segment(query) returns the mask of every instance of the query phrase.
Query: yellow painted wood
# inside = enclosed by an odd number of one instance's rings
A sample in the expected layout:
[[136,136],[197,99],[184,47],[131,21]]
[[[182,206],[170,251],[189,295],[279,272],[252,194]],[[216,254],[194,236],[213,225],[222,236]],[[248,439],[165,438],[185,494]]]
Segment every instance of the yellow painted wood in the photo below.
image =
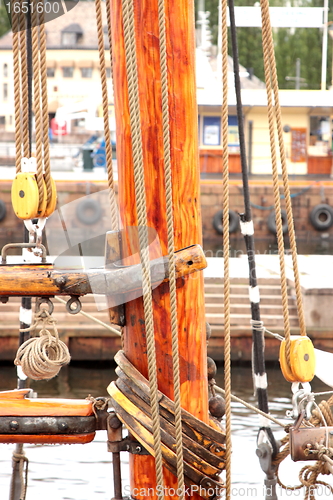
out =
[[286,351],[285,349],[286,343],[284,339],[281,343],[280,350],[280,365],[282,373],[286,380],[290,382],[309,382],[313,379],[315,372],[315,354],[313,345],[311,339],[306,336],[291,336],[290,368],[286,358]]
[[17,217],[24,220],[35,218],[39,216],[38,210],[39,204],[39,200],[38,187],[35,174],[28,172],[18,172],[12,184],[11,196],[13,209]]

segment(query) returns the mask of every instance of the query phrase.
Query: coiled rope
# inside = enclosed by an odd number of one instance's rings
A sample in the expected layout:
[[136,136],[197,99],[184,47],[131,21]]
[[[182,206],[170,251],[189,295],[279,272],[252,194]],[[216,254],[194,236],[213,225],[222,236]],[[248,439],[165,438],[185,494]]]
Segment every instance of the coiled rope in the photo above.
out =
[[[25,375],[34,380],[50,379],[56,376],[62,367],[70,362],[70,356],[67,345],[59,339],[59,335],[56,327],[54,318],[44,309],[35,314],[34,324],[24,331],[34,329],[41,320],[42,327],[39,333],[39,337],[33,337],[24,342],[18,349],[14,363],[16,365],[20,365]],[[46,328],[50,326],[53,330],[53,334]]]

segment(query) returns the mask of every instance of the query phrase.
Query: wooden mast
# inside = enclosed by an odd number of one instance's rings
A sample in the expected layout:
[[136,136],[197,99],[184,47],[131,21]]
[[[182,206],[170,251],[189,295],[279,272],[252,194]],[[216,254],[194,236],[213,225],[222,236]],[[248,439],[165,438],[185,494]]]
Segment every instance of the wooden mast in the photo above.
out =
[[[171,155],[173,178],[173,195],[175,242],[177,250],[195,243],[202,243],[199,182],[197,112],[195,74],[194,2],[190,0],[165,0],[167,51],[169,78],[169,98]],[[134,0],[138,75],[148,220],[148,225],[156,230],[160,238],[163,255],[167,255],[166,207],[164,182],[159,49],[158,11],[157,0]],[[208,423],[207,369],[203,279],[202,273],[196,273],[195,279],[181,278],[178,282],[177,296],[178,308],[182,406],[203,421]],[[117,137],[117,158],[119,181],[119,206],[124,226],[136,226],[137,220],[136,215],[128,97],[121,0],[111,0],[114,90]],[[163,284],[153,291],[153,301],[159,390],[173,399],[169,285]],[[128,358],[143,375],[147,377],[146,341],[142,297],[126,304],[126,326],[124,330],[124,350]],[[131,488],[155,488],[155,471],[153,458],[148,456],[130,455]],[[173,475],[165,470],[165,487],[173,487],[177,484]]]

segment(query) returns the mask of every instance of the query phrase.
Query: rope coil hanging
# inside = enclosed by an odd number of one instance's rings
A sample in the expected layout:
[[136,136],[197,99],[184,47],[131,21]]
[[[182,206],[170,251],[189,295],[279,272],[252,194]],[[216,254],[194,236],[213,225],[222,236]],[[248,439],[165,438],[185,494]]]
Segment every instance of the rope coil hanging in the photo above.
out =
[[[26,376],[34,380],[50,379],[56,376],[62,367],[70,362],[70,356],[67,345],[59,339],[59,335],[56,327],[54,318],[43,308],[41,311],[35,314],[35,320],[33,325],[26,330],[30,330],[36,327],[40,320],[42,323],[42,327],[39,333],[39,337],[33,337],[24,342],[19,348],[13,364],[21,366],[23,371]],[[50,326],[53,330],[53,334],[46,328]]]

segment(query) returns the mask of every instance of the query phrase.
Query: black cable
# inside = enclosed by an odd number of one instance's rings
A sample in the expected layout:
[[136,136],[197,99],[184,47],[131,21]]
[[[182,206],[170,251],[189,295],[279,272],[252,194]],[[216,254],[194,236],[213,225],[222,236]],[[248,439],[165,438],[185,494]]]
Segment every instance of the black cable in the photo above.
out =
[[[237,38],[234,9],[234,0],[229,0],[230,25],[232,46],[236,100],[240,151],[240,155],[242,171],[244,206],[245,212],[239,215],[242,223],[248,223],[247,228],[252,222],[252,217],[246,153],[244,126],[242,107],[241,90],[241,85],[239,73],[239,62]],[[264,349],[264,336],[263,331],[256,328],[252,328],[253,342],[253,371],[256,379],[262,381],[266,380],[266,375]],[[257,280],[255,258],[255,248],[253,231],[245,232],[244,237],[247,251],[249,270],[249,278],[250,290],[257,289]],[[256,383],[256,390],[259,409],[268,413],[268,395],[263,383]],[[257,325],[261,325],[260,308],[259,301],[255,300],[253,294],[250,298],[251,306],[251,314],[252,320]],[[273,449],[273,456],[277,453],[278,449],[272,432],[270,428],[263,426],[262,429],[266,432]]]

